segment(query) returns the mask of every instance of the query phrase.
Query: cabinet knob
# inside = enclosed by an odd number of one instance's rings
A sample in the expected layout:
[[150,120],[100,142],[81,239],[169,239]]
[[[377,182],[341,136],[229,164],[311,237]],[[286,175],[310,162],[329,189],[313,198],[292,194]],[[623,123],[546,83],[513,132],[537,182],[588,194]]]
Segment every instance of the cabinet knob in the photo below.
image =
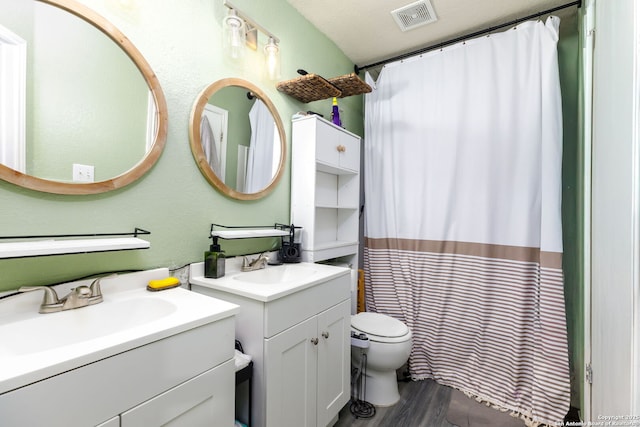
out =
[[329,337],[329,332],[325,332],[327,331],[323,332],[322,333],[322,337],[324,337],[326,339],[330,338]]
[[346,147],[343,145],[339,145],[336,147],[338,152],[344,152],[346,151]]
[[313,338],[310,340],[314,345],[318,345],[319,340],[317,339],[319,338]]

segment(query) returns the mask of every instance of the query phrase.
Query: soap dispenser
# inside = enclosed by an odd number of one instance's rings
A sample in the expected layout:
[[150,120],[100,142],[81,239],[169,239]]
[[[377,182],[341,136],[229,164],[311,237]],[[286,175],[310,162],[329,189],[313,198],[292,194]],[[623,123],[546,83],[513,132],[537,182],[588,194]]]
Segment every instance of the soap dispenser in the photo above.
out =
[[204,253],[204,274],[206,278],[219,278],[225,275],[225,256],[218,243],[217,238],[213,237],[213,243],[210,247],[210,250]]

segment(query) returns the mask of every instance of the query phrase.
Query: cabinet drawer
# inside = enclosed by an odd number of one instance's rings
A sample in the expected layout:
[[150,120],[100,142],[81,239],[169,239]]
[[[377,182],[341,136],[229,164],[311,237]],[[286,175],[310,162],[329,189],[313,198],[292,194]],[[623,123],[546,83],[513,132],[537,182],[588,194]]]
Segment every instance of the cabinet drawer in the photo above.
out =
[[234,414],[233,408],[234,400],[233,396],[235,364],[234,360],[229,360],[223,364],[200,375],[126,412],[121,415],[121,427],[170,426],[186,425],[195,426],[204,426],[211,422],[212,414],[216,414],[215,424],[221,426],[232,426]]
[[264,337],[269,338],[302,321],[330,307],[350,298],[350,274],[347,270],[345,274],[328,281],[273,301],[269,302],[265,304],[264,325]]

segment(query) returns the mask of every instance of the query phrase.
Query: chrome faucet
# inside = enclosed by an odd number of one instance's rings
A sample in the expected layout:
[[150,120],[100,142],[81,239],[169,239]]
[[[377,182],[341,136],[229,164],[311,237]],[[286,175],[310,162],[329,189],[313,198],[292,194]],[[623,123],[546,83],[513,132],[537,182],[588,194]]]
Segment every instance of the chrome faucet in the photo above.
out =
[[241,267],[241,271],[245,272],[252,271],[265,268],[269,260],[269,257],[263,253],[253,260],[250,261],[245,255],[243,258],[243,263]]
[[40,306],[39,312],[44,314],[49,313],[57,312],[62,310],[63,303],[59,299],[57,294],[54,289],[48,286],[23,286],[18,289],[19,292],[26,292],[39,290],[43,290],[44,294],[42,302]]
[[117,276],[117,274],[107,274],[109,275],[102,276],[95,279],[94,280],[89,287],[91,294],[89,298],[89,305],[99,303],[103,301],[103,298],[101,290],[100,281],[103,279],[112,278]]
[[[79,286],[70,290],[72,291],[61,300],[62,304],[60,311],[68,310],[82,307],[90,305],[91,293],[91,289],[86,286]],[[92,302],[93,305],[98,302]]]
[[46,286],[24,286],[18,289],[19,292],[25,292],[43,290],[44,296],[40,307],[39,312],[44,314],[79,308],[100,303],[103,299],[100,286],[100,280],[108,277],[112,277],[116,275],[110,275],[97,278],[92,282],[90,286],[80,286],[71,289],[70,293],[60,300],[56,292],[52,287]]

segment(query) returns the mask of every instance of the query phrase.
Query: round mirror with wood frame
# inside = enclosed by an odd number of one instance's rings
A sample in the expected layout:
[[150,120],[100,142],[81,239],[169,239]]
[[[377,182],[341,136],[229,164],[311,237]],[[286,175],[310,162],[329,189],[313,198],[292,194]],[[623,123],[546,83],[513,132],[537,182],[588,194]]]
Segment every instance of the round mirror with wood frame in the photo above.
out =
[[[210,184],[228,197],[241,200],[254,200],[264,197],[274,189],[283,175],[286,156],[286,137],[282,121],[274,105],[264,92],[255,85],[245,80],[237,78],[225,78],[210,84],[198,96],[191,113],[189,132],[191,150],[199,170]],[[212,109],[217,114],[223,114],[222,125],[210,123],[206,113]],[[212,164],[212,156],[216,158],[216,165]],[[264,178],[257,178],[261,173]]]
[[[0,178],[21,187],[44,192],[58,194],[79,195],[96,194],[119,189],[135,181],[145,174],[156,163],[164,148],[167,134],[168,118],[166,101],[158,80],[153,71],[142,55],[127,37],[117,29],[106,19],[88,7],[73,0],[35,0],[40,3],[52,6],[70,14],[91,25],[109,38],[133,63],[132,69],[138,69],[148,88],[150,106],[155,107],[149,111],[147,123],[141,123],[140,126],[147,126],[147,141],[139,141],[137,137],[131,139],[130,144],[146,144],[147,148],[141,157],[131,163],[133,166],[110,177],[93,182],[75,182],[68,180],[60,180],[45,178],[17,170],[0,163]],[[57,122],[63,127],[72,128],[74,123],[65,123],[65,119],[61,119]],[[86,142],[86,136],[76,136],[82,142]],[[110,156],[117,157],[122,154],[110,152]],[[108,85],[110,81],[108,77],[104,84]],[[91,102],[100,102],[98,98]],[[116,104],[112,109],[119,109]],[[76,121],[81,118],[73,117]]]

